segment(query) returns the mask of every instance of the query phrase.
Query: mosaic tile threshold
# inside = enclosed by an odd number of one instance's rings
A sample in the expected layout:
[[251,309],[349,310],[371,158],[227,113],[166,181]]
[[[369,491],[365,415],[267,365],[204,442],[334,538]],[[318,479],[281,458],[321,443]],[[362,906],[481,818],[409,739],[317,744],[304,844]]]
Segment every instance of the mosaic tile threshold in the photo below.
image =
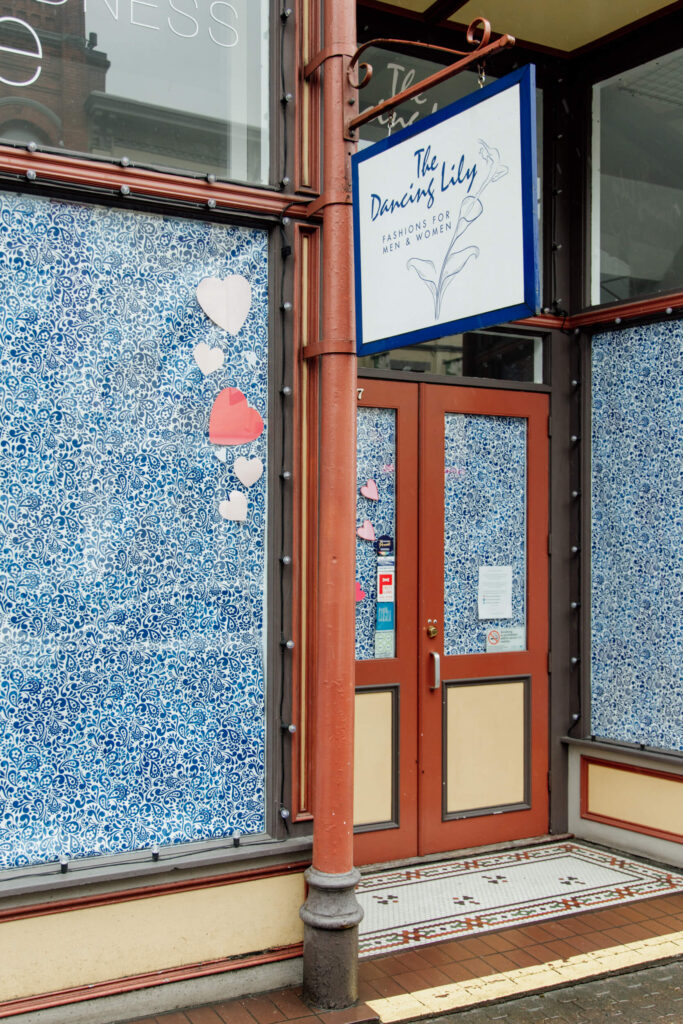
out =
[[572,841],[532,848],[513,850],[364,875],[356,891],[365,915],[360,927],[360,955],[366,957],[397,950],[405,950],[466,935],[474,935],[511,925],[524,924],[593,909],[610,907],[660,894],[683,891],[683,874],[639,862],[615,853]]
[[291,988],[135,1020],[132,1024],[362,1024],[369,1021],[390,1024],[453,1013],[553,989],[570,989],[577,984],[683,958],[683,893],[679,892],[601,909],[571,914],[560,918],[492,931],[364,960],[359,967],[359,1004],[346,1010],[326,1012],[313,1009],[303,1002],[300,988]]

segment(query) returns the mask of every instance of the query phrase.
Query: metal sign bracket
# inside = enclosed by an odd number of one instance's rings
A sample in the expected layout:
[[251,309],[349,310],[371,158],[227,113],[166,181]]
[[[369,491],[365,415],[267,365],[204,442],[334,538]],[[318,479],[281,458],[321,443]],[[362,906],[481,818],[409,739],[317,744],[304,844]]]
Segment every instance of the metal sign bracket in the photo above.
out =
[[[345,124],[345,137],[354,139],[356,129],[379,116],[392,110],[402,103],[451,78],[473,63],[482,64],[487,57],[501,50],[514,46],[516,41],[514,37],[506,34],[490,43],[491,29],[490,23],[482,16],[473,20],[468,27],[466,37],[469,44],[475,48],[470,51],[461,51],[407,40],[387,39],[376,39],[368,41],[358,48],[351,59],[347,73],[349,84],[354,88],[360,90],[370,83],[373,72],[371,65],[364,62],[358,64],[359,58],[364,51],[371,46],[408,46],[418,49],[458,56],[460,59],[349,120]],[[357,64],[364,76],[357,81],[352,80],[352,73]],[[481,38],[477,39],[477,28],[481,28]]]

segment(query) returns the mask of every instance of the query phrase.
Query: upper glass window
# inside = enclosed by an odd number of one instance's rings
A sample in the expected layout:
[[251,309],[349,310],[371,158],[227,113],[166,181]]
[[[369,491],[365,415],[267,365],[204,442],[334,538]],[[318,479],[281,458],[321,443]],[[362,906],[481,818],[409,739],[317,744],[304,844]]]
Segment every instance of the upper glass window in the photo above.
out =
[[430,374],[451,377],[473,377],[499,380],[544,383],[543,342],[541,338],[509,331],[499,332],[491,330],[449,336],[388,352],[363,356],[358,359],[359,369],[367,368]]
[[0,140],[25,142],[116,159],[126,156],[133,162],[164,168],[214,174],[222,178],[259,183],[268,182],[268,101],[269,89],[268,0],[14,0],[7,15],[0,17]]
[[683,284],[683,49],[596,84],[593,90],[593,141],[591,303],[596,304],[627,300],[654,293],[679,289]]

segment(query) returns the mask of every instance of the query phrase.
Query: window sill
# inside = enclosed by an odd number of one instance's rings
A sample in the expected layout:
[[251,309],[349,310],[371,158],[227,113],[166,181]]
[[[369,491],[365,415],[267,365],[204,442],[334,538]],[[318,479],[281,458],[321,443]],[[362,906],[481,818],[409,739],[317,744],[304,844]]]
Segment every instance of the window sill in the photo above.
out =
[[136,851],[115,856],[80,859],[69,864],[68,871],[62,875],[59,862],[6,870],[0,873],[0,912],[15,902],[25,903],[23,897],[49,894],[50,900],[58,900],[63,896],[75,900],[82,896],[118,892],[123,882],[129,882],[132,889],[147,886],[172,888],[183,882],[190,882],[196,879],[209,879],[217,875],[256,871],[262,868],[299,859],[309,860],[313,837],[307,836],[278,840],[267,837],[244,837],[239,847],[234,847],[224,840],[161,849],[158,861],[153,860],[150,851]]
[[573,746],[593,751],[603,751],[609,753],[643,757],[651,761],[683,767],[683,753],[644,746],[639,744],[615,741],[598,738],[583,739],[564,735],[560,741],[567,746]]

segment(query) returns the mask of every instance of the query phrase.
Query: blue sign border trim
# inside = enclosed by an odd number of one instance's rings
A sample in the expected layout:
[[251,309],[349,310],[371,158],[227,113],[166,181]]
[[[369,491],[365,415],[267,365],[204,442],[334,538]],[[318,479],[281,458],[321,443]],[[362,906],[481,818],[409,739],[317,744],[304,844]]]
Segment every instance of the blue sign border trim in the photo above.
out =
[[[535,65],[526,65],[480,90],[452,103],[379,142],[353,155],[352,164],[356,330],[358,356],[397,349],[437,338],[496,325],[536,314],[540,305],[540,288],[538,254],[537,189],[537,150],[535,104]],[[362,316],[360,230],[360,213],[358,199],[358,166],[364,161],[502,92],[519,84],[520,114],[524,301],[516,305],[493,310],[366,343],[363,342]]]

